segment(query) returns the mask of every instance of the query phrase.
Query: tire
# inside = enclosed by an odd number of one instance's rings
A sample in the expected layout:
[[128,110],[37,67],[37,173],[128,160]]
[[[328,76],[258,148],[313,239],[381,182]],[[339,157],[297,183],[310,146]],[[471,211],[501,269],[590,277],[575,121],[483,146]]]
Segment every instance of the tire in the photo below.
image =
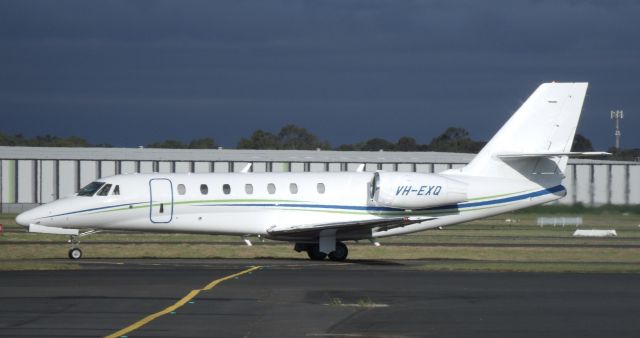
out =
[[336,245],[335,251],[332,252],[328,255],[330,260],[335,261],[345,261],[348,255],[348,250],[347,246],[343,243],[341,242],[337,242]]
[[81,258],[82,256],[82,251],[78,248],[71,248],[68,253],[68,257],[73,260],[76,260]]
[[316,260],[320,261],[325,259],[327,255],[327,254],[324,253],[319,251],[319,245],[311,245],[307,251],[308,255],[311,260]]

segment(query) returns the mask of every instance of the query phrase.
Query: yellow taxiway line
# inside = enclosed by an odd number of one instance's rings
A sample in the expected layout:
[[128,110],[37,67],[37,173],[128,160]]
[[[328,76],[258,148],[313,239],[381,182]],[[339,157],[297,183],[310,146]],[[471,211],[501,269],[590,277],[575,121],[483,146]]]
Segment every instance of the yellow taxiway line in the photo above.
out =
[[106,338],[119,338],[139,328],[164,315],[171,313],[184,305],[200,293],[200,292],[210,290],[221,283],[228,280],[261,268],[260,266],[254,266],[246,270],[214,280],[201,289],[196,289],[191,291],[185,296],[172,305],[158,312],[152,314],[118,331],[104,337]]

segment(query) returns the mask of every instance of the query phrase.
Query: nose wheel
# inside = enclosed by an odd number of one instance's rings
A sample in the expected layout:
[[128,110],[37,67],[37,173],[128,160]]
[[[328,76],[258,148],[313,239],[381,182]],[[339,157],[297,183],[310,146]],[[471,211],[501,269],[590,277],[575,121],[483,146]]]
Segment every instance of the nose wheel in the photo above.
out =
[[79,239],[80,236],[75,235],[71,235],[69,239],[69,244],[70,242],[71,246],[68,252],[68,257],[73,260],[81,259],[82,255],[82,251],[79,247],[80,242]]
[[82,252],[80,248],[76,247],[71,247],[73,248],[69,249],[68,256],[70,259],[76,260],[81,258],[82,256]]
[[82,251],[79,247],[80,243],[80,238],[86,236],[87,236],[101,232],[101,230],[89,230],[75,235],[71,235],[69,238],[70,248],[68,252],[68,258],[75,260],[82,258]]

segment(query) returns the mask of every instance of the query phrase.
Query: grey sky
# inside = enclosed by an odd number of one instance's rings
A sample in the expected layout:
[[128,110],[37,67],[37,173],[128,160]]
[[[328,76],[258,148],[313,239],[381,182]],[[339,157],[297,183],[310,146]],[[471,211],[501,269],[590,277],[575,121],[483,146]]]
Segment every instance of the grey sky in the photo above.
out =
[[640,147],[640,73],[640,3],[636,1],[374,1],[370,0],[302,1],[225,1],[0,1],[0,131],[29,134],[80,135],[95,143],[134,146],[168,138],[186,140],[209,136],[225,146],[234,146],[237,140],[260,128],[274,132],[288,122],[304,126],[335,146],[381,136],[394,141],[405,135],[414,137],[420,142],[428,142],[449,126],[466,127],[475,139],[488,139],[539,83],[547,81],[587,81],[591,83],[579,131],[591,139],[597,148],[606,149],[613,144],[613,125],[608,116],[609,109],[624,109],[623,148]]

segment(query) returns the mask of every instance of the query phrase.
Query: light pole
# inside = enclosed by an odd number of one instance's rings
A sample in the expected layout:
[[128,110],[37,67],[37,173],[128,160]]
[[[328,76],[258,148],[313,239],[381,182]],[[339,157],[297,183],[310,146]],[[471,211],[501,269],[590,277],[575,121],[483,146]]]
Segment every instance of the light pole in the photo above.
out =
[[615,120],[615,133],[614,131],[615,139],[615,146],[616,150],[620,150],[620,141],[621,133],[619,124],[621,119],[623,119],[624,115],[623,110],[619,110],[613,111],[614,110],[610,111],[610,116],[612,120]]

